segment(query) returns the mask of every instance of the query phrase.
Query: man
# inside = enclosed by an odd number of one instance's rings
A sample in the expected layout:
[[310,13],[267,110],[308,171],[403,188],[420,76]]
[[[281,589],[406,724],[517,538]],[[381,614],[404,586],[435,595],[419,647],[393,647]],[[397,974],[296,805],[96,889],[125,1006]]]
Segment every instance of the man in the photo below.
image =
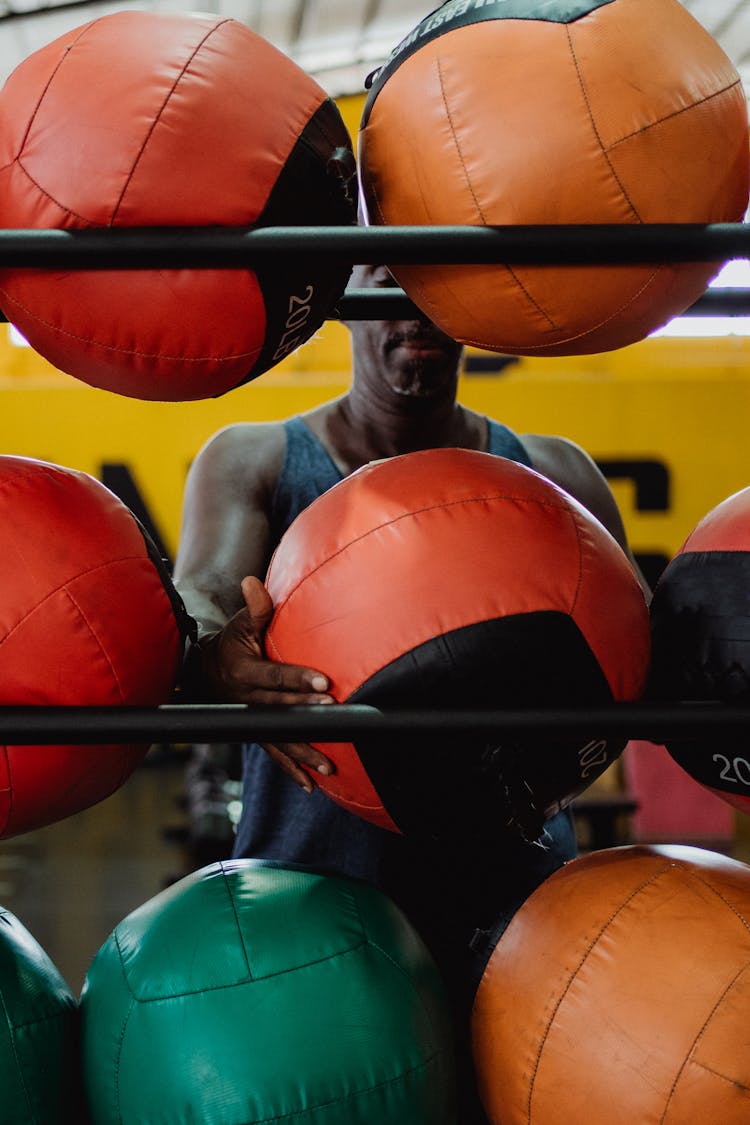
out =
[[[204,678],[214,699],[254,705],[331,704],[326,677],[314,669],[275,664],[263,658],[263,636],[273,608],[262,582],[273,549],[296,514],[335,483],[370,461],[428,448],[457,447],[486,451],[529,465],[573,494],[607,527],[631,558],[620,514],[604,477],[584,450],[562,438],[528,434],[518,437],[505,427],[461,406],[456,399],[463,348],[422,317],[406,321],[351,322],[353,377],[348,393],[286,423],[241,423],[224,428],[207,443],[193,465],[186,486],[182,534],[175,567],[175,583],[199,625]],[[541,880],[575,854],[575,837],[569,812],[551,819],[539,844],[512,838],[491,854],[472,843],[471,830],[443,850],[384,831],[343,810],[316,788],[308,770],[331,773],[331,763],[310,745],[298,743],[249,747],[245,752],[243,809],[234,854],[292,862],[373,881],[398,902],[429,944],[459,1005],[469,1002],[476,974],[470,949],[503,911],[512,911]],[[351,276],[354,286],[393,286],[393,279],[383,266],[357,266]]]

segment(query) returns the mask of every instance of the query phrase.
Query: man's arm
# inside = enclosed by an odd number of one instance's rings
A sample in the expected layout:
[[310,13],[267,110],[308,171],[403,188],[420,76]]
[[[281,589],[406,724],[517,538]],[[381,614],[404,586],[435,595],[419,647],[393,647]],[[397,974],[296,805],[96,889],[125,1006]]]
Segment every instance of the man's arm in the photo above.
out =
[[[189,613],[198,621],[198,653],[202,681],[213,699],[256,705],[275,705],[331,703],[326,677],[314,669],[277,663],[265,659],[263,637],[273,612],[272,602],[262,582],[271,549],[269,516],[271,499],[285,451],[284,430],[279,424],[239,424],[220,431],[201,450],[189,472],[185,490],[181,534],[174,571],[174,581]],[[267,751],[296,782],[309,791],[313,787],[308,775],[299,768],[298,762],[325,773],[332,772],[328,760],[305,742],[279,745],[264,744]]]
[[266,478],[270,478],[283,452],[283,435],[270,426],[248,424],[227,427],[212,437],[199,453],[189,470],[184,494],[181,531],[174,571],[175,584],[198,623],[200,637],[215,633],[224,627],[231,616],[244,606],[239,582],[246,575],[262,576],[269,551],[269,528]]
[[533,434],[518,435],[530,457],[534,469],[567,491],[599,520],[621,546],[631,563],[648,602],[651,597],[651,591],[629,546],[621,514],[607,481],[592,458],[577,444],[565,438]]

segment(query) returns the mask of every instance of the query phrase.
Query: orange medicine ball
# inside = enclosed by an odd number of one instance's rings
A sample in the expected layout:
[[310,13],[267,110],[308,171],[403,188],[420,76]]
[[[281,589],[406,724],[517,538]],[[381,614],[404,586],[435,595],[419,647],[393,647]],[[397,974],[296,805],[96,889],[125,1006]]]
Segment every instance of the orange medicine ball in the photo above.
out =
[[[75,29],[29,56],[10,76],[0,94],[0,226],[7,228],[60,228],[71,231],[143,227],[230,227],[347,224],[356,221],[355,163],[349,136],[338,109],[318,84],[287,57],[238,21],[217,16],[135,11],[116,12]],[[350,267],[300,256],[260,262],[247,269],[0,270],[0,307],[39,353],[60,369],[98,387],[140,399],[191,400],[220,395],[277,364],[317,330],[345,288]]]
[[[740,221],[748,203],[748,124],[745,97],[737,72],[720,47],[677,0],[448,0],[414,29],[375,76],[363,113],[359,141],[360,174],[368,222],[391,225],[480,225],[708,223]],[[698,299],[720,263],[657,263],[643,265],[577,266],[475,265],[391,266],[392,272],[414,302],[449,335],[465,343],[507,353],[535,355],[586,354],[618,348],[641,339]]]
[[630,846],[599,851],[571,861],[538,887],[510,920],[492,952],[475,997],[472,1016],[472,1044],[480,1093],[491,1125],[646,1125],[746,1125],[750,1115],[750,1053],[747,1012],[750,1001],[750,866],[698,848]]

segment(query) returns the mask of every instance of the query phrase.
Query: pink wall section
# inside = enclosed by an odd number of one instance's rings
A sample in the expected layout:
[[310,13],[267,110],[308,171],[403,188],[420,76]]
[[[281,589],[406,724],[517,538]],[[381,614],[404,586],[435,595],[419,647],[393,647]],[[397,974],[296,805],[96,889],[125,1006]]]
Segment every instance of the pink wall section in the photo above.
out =
[[626,748],[623,761],[627,790],[639,804],[631,824],[634,840],[641,842],[694,842],[731,843],[734,837],[735,813],[731,806],[699,784],[674,761],[663,746],[641,741],[631,741]]

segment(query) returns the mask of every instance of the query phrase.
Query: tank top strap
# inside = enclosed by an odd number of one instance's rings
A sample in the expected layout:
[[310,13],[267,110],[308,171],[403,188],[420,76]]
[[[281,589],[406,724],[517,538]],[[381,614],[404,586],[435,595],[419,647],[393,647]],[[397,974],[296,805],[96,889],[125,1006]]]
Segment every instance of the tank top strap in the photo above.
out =
[[342,475],[322,444],[299,415],[284,421],[286,444],[284,459],[272,500],[271,513],[271,523],[272,541],[276,542],[302,510],[306,508],[318,497],[342,479]]
[[519,438],[510,428],[501,423],[488,418],[488,452],[494,455],[503,457],[515,461],[528,467],[533,468],[529,455]]

